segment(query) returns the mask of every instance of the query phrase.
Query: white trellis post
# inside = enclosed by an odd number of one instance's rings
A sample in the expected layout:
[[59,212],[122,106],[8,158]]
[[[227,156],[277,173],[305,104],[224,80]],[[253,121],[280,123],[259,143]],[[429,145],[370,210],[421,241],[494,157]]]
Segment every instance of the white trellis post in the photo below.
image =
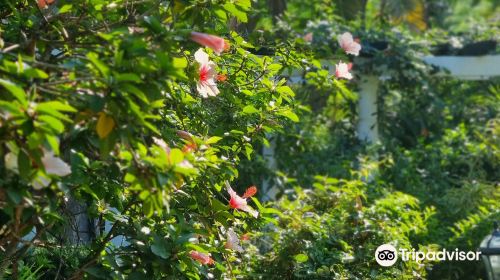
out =
[[[264,159],[266,163],[267,170],[276,170],[277,166],[276,157],[275,159],[276,139],[268,134],[266,134],[266,138],[267,138],[269,142],[269,146],[264,145],[262,150],[262,154]],[[264,196],[262,197],[263,201],[275,200],[276,196],[279,191],[277,187],[272,185],[270,179],[265,179],[262,183],[262,188]]]
[[368,75],[361,78],[361,81],[359,87],[358,111],[359,117],[357,128],[358,139],[359,139],[368,143],[374,143],[379,140],[379,136],[377,118],[377,95],[379,84],[379,80],[376,76]]

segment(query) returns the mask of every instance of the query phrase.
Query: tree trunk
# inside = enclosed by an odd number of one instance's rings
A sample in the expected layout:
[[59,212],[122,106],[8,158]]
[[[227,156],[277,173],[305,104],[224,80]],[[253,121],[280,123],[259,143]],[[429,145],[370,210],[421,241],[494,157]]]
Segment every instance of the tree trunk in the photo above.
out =
[[273,23],[277,23],[276,22],[283,14],[286,10],[287,4],[286,5],[286,0],[268,0],[268,6],[270,13],[272,17]]
[[94,225],[90,220],[87,214],[87,207],[85,204],[81,203],[76,200],[71,196],[67,196],[68,200],[66,204],[66,215],[68,220],[68,224],[65,231],[65,236],[69,244],[80,245],[87,244],[94,238],[95,234]]

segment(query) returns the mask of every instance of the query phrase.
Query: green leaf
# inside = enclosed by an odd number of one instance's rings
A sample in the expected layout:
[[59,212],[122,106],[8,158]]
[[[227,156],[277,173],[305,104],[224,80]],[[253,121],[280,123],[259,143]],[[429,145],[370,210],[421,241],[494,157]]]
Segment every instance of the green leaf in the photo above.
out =
[[125,82],[123,81],[130,82],[141,83],[142,81],[140,77],[136,74],[132,73],[119,73],[115,75],[116,80],[119,82]]
[[258,211],[262,212],[262,211],[266,209],[267,208],[264,208],[260,202],[259,202],[257,198],[253,197],[251,197],[252,201],[254,202],[258,209]]
[[46,108],[37,108],[36,111],[37,111],[39,115],[50,115],[58,119],[68,122],[72,122],[72,120],[70,118],[63,114],[58,111],[54,110],[55,109],[48,107],[44,107]]
[[171,165],[172,164],[177,164],[183,161],[184,159],[184,153],[179,149],[176,148],[171,150],[169,156]]
[[241,90],[242,93],[249,96],[253,96],[254,94],[252,91],[248,90]]
[[291,88],[287,86],[280,86],[276,88],[276,91],[281,94],[283,94],[287,96],[291,97],[295,96],[295,94]]
[[152,199],[148,199],[143,202],[143,213],[144,213],[146,217],[151,217],[154,213],[154,207]]
[[213,199],[211,208],[215,211],[226,211],[230,208],[228,206],[224,204],[220,201],[217,199]]
[[250,114],[259,113],[259,112],[255,107],[251,105],[248,105],[244,107],[242,112],[245,114]]
[[49,126],[49,127],[57,133],[62,133],[64,130],[64,124],[58,119],[54,117],[47,115],[42,115],[38,117],[38,120]]
[[7,189],[7,194],[10,199],[17,205],[18,204],[22,201],[23,196],[19,189]]
[[158,135],[160,135],[160,133],[156,126],[149,122],[146,122],[145,120],[144,125],[153,132]]
[[[254,46],[248,42],[242,37],[237,33],[233,31],[230,32],[231,36],[237,44],[238,45],[242,46],[240,47],[251,48],[255,48],[255,46]],[[248,51],[242,48],[237,48],[238,53],[244,56],[247,56],[248,52]],[[252,60],[254,60],[261,64],[262,64],[262,60],[258,57],[256,56],[252,56]]]
[[47,114],[52,116],[58,119],[63,120],[68,122],[72,122],[72,120],[67,116],[59,112],[60,111],[72,112],[76,112],[76,109],[75,109],[69,105],[62,103],[58,101],[49,101],[51,102],[46,102],[37,104],[36,109],[35,109],[38,113]]
[[236,0],[236,5],[237,5],[243,9],[247,11],[251,8],[251,0]]
[[30,149],[36,149],[41,145],[43,140],[41,135],[43,135],[42,133],[38,133],[34,132],[27,136],[28,141],[28,145]]
[[95,279],[104,279],[103,277],[106,273],[102,268],[96,267],[91,267],[89,268],[85,268],[83,271],[95,277],[97,278]]
[[289,109],[279,112],[278,113],[278,114],[283,116],[286,117],[294,122],[298,122],[299,121],[299,117],[293,112],[290,110]]
[[241,22],[242,22],[246,23],[248,20],[246,13],[240,10],[232,3],[227,3],[223,6],[225,10],[235,17]]
[[72,7],[72,5],[70,4],[66,4],[62,6],[59,10],[59,14],[67,13],[67,12],[71,11]]
[[245,146],[245,155],[246,155],[248,160],[251,160],[251,156],[254,150],[253,149],[252,145],[248,143],[245,143],[244,148]]
[[110,70],[107,65],[100,60],[99,59],[98,55],[95,53],[90,52],[90,53],[87,54],[87,57],[92,63],[99,71],[102,75],[104,77],[109,77],[110,73]]
[[294,256],[294,258],[298,263],[302,263],[307,261],[308,260],[308,256],[304,254],[298,254]]
[[49,77],[48,74],[43,71],[42,70],[30,67],[24,70],[23,75],[29,78],[32,78],[45,79]]
[[27,107],[28,103],[26,98],[26,94],[23,88],[22,88],[8,80],[0,79],[0,84],[4,86],[23,106],[25,108]]
[[222,137],[214,136],[212,137],[211,137],[204,142],[208,145],[210,144],[214,144],[218,142],[222,139]]
[[162,25],[155,16],[145,16],[144,18],[144,22],[145,22],[147,27],[153,32],[158,34],[163,32],[164,30],[164,29]]
[[259,210],[262,214],[274,214],[280,216],[280,217],[283,216],[283,213],[280,211],[274,208],[261,208],[263,209]]
[[219,8],[213,11],[215,14],[221,21],[226,22],[227,20],[227,16],[225,11]]
[[218,270],[222,272],[225,272],[227,270],[225,266],[217,262],[215,262],[215,265]]
[[46,139],[48,143],[55,155],[59,155],[59,142],[57,137],[52,135],[46,135]]
[[15,105],[17,104],[17,101],[14,105],[14,103],[0,100],[0,109],[7,111],[12,114],[15,115],[22,115],[22,111],[20,110],[19,105]]
[[71,112],[77,112],[77,110],[71,106],[67,104],[65,104],[59,101],[50,101],[48,102],[38,103],[37,105],[37,109],[40,108],[47,108],[53,109],[58,111]]
[[129,83],[124,84],[120,85],[120,88],[127,92],[129,92],[133,94],[143,102],[147,104],[149,104],[149,101],[145,93],[141,90],[135,86]]
[[180,58],[174,57],[173,60],[173,66],[176,68],[186,68],[188,66],[188,62],[186,58],[184,57],[178,57]]
[[18,156],[18,168],[21,178],[29,178],[29,174],[31,169],[31,161],[28,155],[22,150],[20,150]]
[[170,253],[168,252],[166,244],[164,239],[158,236],[155,236],[154,239],[153,243],[151,246],[151,251],[156,255],[164,259],[167,259],[170,255]]

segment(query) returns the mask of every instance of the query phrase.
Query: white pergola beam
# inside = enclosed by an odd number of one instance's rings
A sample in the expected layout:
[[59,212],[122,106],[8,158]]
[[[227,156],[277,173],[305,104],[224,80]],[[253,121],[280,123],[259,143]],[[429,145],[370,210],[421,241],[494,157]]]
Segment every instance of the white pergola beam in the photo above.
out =
[[441,72],[437,75],[450,76],[463,80],[484,80],[496,76],[500,76],[500,55],[487,55],[483,56],[427,56],[422,59],[427,63],[442,68],[450,73]]

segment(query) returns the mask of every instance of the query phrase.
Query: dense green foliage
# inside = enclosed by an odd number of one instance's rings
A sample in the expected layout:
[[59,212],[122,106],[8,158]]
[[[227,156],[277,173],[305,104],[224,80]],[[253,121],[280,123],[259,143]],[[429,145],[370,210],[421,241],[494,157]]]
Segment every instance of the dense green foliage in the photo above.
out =
[[[227,204],[228,195],[223,183],[239,176],[236,167],[241,157],[252,157],[252,143],[260,141],[265,133],[278,129],[284,122],[298,119],[292,110],[294,93],[278,75],[289,59],[285,49],[276,48],[277,56],[259,57],[249,52],[253,47],[225,25],[228,17],[236,16],[244,22],[250,1],[220,4],[149,1],[137,3],[98,1],[61,1],[42,10],[34,1],[9,1],[1,3],[4,50],[1,54],[1,133],[0,194],[2,230],[0,274],[17,277],[26,266],[49,278],[59,277],[76,279],[86,275],[105,278],[149,277],[177,279],[181,277],[203,278],[207,275],[237,275],[230,269],[235,253],[224,249],[225,233],[231,226],[237,232],[248,232],[268,218],[264,208],[258,220],[240,211],[231,211]],[[193,55],[200,46],[190,40],[191,30],[225,35],[231,45],[230,50],[218,56],[206,49],[218,72],[227,76],[227,81],[219,83],[220,95],[203,99],[196,90],[199,74]],[[74,199],[96,224],[84,229],[90,238],[67,236],[74,226],[72,206]],[[211,254],[216,264],[205,268],[189,257],[193,251]],[[110,241],[116,236],[125,236],[127,246],[116,247]],[[64,166],[69,163],[71,171],[53,172],[50,165]],[[23,257],[31,254],[37,260],[44,259],[38,255],[51,256],[41,263]],[[37,233],[25,242],[20,238],[34,229]],[[86,242],[88,246],[73,246]]]
[[[378,245],[397,241],[399,248],[412,249],[411,236],[425,233],[427,220],[432,214],[432,209],[421,209],[416,198],[399,192],[389,192],[378,184],[365,182],[361,180],[344,180],[317,176],[311,190],[304,190],[298,187],[288,191],[283,199],[276,206],[280,212],[277,224],[268,226],[258,237],[257,242],[260,246],[261,254],[256,258],[253,273],[265,279],[289,279],[296,278],[319,279],[361,279],[367,277],[371,279],[407,279],[422,278],[426,276],[425,267],[412,261],[385,269],[379,269],[372,255]],[[361,170],[357,177],[369,170]],[[280,271],[278,276],[274,271]]]

